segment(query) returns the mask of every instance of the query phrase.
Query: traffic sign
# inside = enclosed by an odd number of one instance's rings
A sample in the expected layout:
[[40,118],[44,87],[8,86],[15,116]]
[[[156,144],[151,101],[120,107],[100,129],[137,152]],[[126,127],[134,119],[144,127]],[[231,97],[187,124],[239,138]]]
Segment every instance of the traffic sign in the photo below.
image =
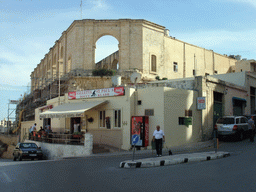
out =
[[133,135],[132,136],[132,145],[135,145],[139,140],[139,135],[135,134]]

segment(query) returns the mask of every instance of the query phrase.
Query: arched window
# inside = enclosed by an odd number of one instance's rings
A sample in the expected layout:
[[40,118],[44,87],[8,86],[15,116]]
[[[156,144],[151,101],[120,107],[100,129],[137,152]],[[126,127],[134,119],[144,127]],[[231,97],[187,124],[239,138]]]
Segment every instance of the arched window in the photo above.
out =
[[112,63],[112,69],[118,70],[117,69],[119,68],[118,64],[119,66],[118,61],[117,59],[114,59]]
[[157,63],[156,56],[155,55],[151,55],[151,70],[152,72],[156,72],[157,68]]
[[67,68],[67,72],[70,72],[72,68],[72,61],[71,56],[68,57]]

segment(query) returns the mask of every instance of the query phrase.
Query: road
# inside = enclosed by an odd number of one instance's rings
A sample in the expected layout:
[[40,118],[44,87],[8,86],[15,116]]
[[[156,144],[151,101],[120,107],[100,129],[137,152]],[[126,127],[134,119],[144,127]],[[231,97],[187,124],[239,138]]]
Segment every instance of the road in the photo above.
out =
[[[96,156],[85,158],[69,159],[53,161],[25,161],[20,164],[4,166],[0,167],[0,191],[6,192],[11,191],[25,192],[34,191],[42,192],[59,191],[162,191],[203,191],[256,191],[255,172],[256,174],[256,143],[250,143],[248,139],[240,142],[221,142],[219,150],[231,152],[231,156],[226,158],[215,160],[193,163],[151,168],[123,169],[119,168],[119,163],[125,160],[132,159],[131,155],[115,156]],[[149,155],[136,156],[139,158]]]

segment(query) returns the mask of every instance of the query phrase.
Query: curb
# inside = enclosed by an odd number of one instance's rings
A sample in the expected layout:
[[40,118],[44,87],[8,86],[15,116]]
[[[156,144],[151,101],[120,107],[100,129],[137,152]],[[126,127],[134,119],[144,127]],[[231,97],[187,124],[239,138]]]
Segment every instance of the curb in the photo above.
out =
[[154,167],[172,165],[186,163],[192,162],[196,162],[213,160],[230,156],[230,153],[228,152],[216,152],[218,153],[212,152],[206,152],[202,153],[198,153],[184,154],[178,155],[166,156],[158,158],[152,158],[144,159],[133,161],[130,160],[121,162],[120,164],[120,168],[143,168]]

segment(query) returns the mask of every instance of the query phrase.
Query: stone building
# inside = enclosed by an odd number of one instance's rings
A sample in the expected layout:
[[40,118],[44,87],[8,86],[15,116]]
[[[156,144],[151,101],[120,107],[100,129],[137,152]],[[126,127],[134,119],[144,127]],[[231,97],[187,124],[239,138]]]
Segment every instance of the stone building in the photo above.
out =
[[[122,84],[126,84],[130,83],[130,76],[135,69],[142,74],[140,83],[145,83],[156,79],[160,79],[164,78],[171,79],[218,74],[222,74],[232,72],[236,61],[235,57],[229,57],[179,40],[169,35],[169,30],[162,26],[146,20],[136,19],[100,20],[86,19],[84,20],[75,20],[54,44],[49,50],[31,74],[31,94],[26,96],[22,102],[17,106],[17,114],[24,108],[23,119],[27,121],[35,119],[34,109],[39,106],[44,106],[47,100],[63,95],[69,91],[102,88],[112,86],[112,82],[110,77],[106,77],[100,78],[93,76],[93,70],[102,68],[115,70],[116,74],[121,76]],[[95,57],[96,43],[101,37],[106,35],[110,35],[117,39],[119,50],[101,61],[95,64]]]
[[[157,79],[169,79],[194,78],[199,75],[204,80],[196,81],[201,83],[200,91],[195,95],[197,87],[192,85],[194,91],[188,91],[190,105],[191,105],[198,115],[198,118],[204,127],[197,130],[197,134],[193,140],[196,141],[206,138],[210,138],[213,125],[213,114],[214,94],[224,93],[226,83],[222,84],[217,80],[212,80],[211,85],[213,85],[209,94],[212,96],[208,97],[208,85],[210,81],[204,79],[204,76],[230,73],[235,71],[236,58],[223,55],[214,52],[182,41],[170,36],[170,31],[163,26],[144,20],[123,19],[113,20],[100,20],[87,19],[74,21],[49,50],[31,74],[31,94],[26,96],[17,107],[17,112],[26,109],[22,115],[23,127],[29,128],[35,121],[42,125],[46,124],[38,116],[38,110],[44,109],[53,101],[56,106],[63,104],[63,99],[68,92],[83,90],[89,90],[114,87],[111,76],[103,76],[99,77],[93,75],[95,70],[103,69],[114,70],[116,74],[122,79],[120,85],[134,84],[129,80],[134,71],[140,73],[141,77],[139,82],[142,86],[149,82],[155,81]],[[110,35],[117,39],[119,50],[96,64],[95,59],[96,42],[105,35]],[[198,112],[195,105],[196,97],[207,97],[207,102],[210,104],[206,112]],[[68,120],[57,122],[53,120],[57,126],[69,129],[69,124]],[[246,91],[239,86],[237,95],[243,99]],[[124,144],[119,144],[118,146],[124,145],[123,149],[129,149],[129,137]],[[195,80],[186,82],[187,87]],[[186,110],[184,105],[181,114]],[[125,132],[129,132],[129,128],[125,128]],[[91,133],[99,131],[91,129]],[[174,108],[167,106],[169,111]],[[207,124],[203,121],[208,118]],[[168,94],[164,89],[163,94]],[[145,115],[141,110],[140,115]],[[179,82],[179,87],[183,84]],[[148,94],[144,94],[145,99]],[[143,89],[137,92],[143,92]],[[129,115],[135,115],[130,112]],[[107,130],[106,133],[112,133]],[[236,90],[233,85],[232,89]],[[94,112],[95,117],[98,115]]]

